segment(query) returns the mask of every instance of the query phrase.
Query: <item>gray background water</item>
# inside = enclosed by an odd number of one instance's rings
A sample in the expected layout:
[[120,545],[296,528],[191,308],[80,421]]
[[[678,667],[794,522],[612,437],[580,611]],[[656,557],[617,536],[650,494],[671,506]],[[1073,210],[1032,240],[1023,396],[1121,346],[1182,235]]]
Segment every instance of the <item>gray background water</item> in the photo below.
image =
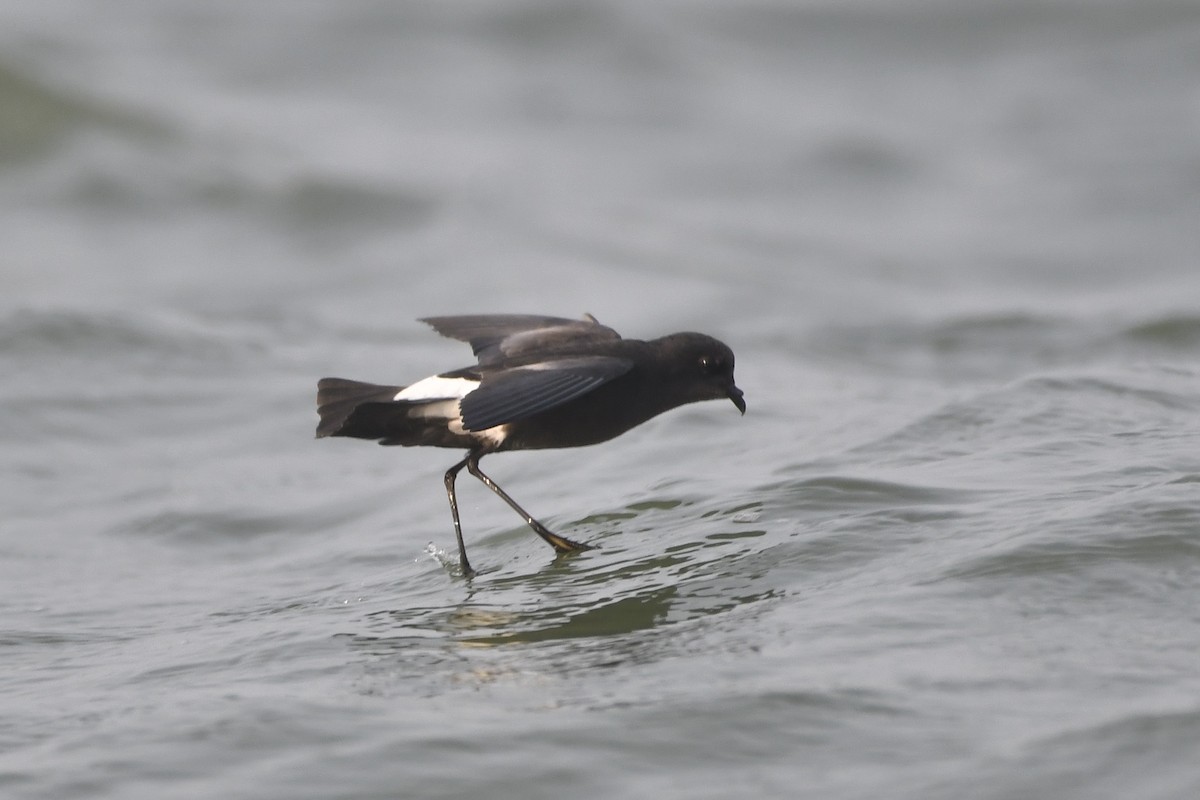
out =
[[[1200,792],[1200,6],[1191,0],[808,2],[295,2],[7,0],[0,10],[0,796],[16,798],[300,798],[435,797],[1192,798]],[[602,548],[560,561],[483,487],[462,482],[463,513],[478,578],[458,578],[440,474],[458,454],[312,439],[314,379],[327,374],[398,383],[470,362],[469,352],[414,323],[421,315],[474,311],[592,314],[631,337],[698,328],[731,343],[751,411],[741,419],[727,402],[687,407],[595,449],[494,456],[491,474],[558,531]]]

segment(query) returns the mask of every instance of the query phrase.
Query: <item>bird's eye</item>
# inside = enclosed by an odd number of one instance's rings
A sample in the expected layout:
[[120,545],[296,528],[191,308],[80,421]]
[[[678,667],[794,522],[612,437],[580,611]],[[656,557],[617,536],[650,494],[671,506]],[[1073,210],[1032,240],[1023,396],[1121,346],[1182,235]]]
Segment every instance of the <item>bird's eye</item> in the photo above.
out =
[[701,372],[711,375],[720,373],[723,369],[723,365],[720,358],[705,355],[699,358],[698,362]]

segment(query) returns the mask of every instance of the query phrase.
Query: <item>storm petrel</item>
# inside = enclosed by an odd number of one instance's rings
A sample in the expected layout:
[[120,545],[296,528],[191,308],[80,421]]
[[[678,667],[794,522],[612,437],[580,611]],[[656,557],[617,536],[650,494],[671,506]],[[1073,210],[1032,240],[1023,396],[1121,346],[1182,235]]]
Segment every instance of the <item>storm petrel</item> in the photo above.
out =
[[745,414],[744,394],[734,383],[734,354],[728,346],[707,335],[685,331],[649,341],[625,339],[590,315],[581,320],[531,315],[467,315],[430,317],[422,320],[443,336],[469,343],[479,363],[426,378],[406,387],[380,385],[329,377],[318,381],[318,437],[336,436],[378,440],[381,445],[430,446],[467,449],[467,456],[447,470],[444,478],[464,576],[474,573],[466,556],[455,491],[455,478],[464,467],[517,512],[538,535],[560,553],[591,548],[553,533],[528,513],[478,467],[483,455],[509,450],[577,447],[607,441],[667,410],[693,402],[726,398]]

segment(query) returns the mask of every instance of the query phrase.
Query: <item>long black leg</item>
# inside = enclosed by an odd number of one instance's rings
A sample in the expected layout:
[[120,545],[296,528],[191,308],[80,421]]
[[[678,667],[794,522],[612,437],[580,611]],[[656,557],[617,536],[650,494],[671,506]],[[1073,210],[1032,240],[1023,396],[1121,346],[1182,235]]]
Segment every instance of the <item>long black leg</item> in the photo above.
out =
[[[472,452],[467,456],[465,463],[469,472],[481,481],[519,514],[532,529],[536,533],[559,553],[593,549],[593,546],[579,543],[553,533],[516,503],[510,496],[489,477],[481,471],[478,463],[483,454]],[[462,467],[461,463],[455,466],[455,471]]]
[[456,477],[463,467],[467,466],[474,454],[471,454],[453,466],[445,473],[444,480],[454,525],[460,556],[460,567],[465,577],[475,574],[467,558],[461,527],[456,497],[455,486]]

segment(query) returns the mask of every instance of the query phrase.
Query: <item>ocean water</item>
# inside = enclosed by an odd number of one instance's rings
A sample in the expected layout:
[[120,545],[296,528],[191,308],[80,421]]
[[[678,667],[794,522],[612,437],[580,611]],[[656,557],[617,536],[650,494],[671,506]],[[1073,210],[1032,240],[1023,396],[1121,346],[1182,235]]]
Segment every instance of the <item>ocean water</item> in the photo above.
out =
[[[445,4],[11,0],[0,5],[0,796],[7,798],[1196,798],[1200,791],[1200,5],[1182,0],[679,2],[496,0]],[[595,316],[632,338],[699,329],[731,344],[750,411],[742,419],[727,402],[686,406],[596,448],[491,456],[487,471],[553,529],[599,548],[559,559],[477,481],[459,481],[474,579],[460,577],[441,477],[459,453],[313,439],[315,379],[329,374],[397,384],[470,363],[470,352],[414,321],[424,315],[491,311]]]

